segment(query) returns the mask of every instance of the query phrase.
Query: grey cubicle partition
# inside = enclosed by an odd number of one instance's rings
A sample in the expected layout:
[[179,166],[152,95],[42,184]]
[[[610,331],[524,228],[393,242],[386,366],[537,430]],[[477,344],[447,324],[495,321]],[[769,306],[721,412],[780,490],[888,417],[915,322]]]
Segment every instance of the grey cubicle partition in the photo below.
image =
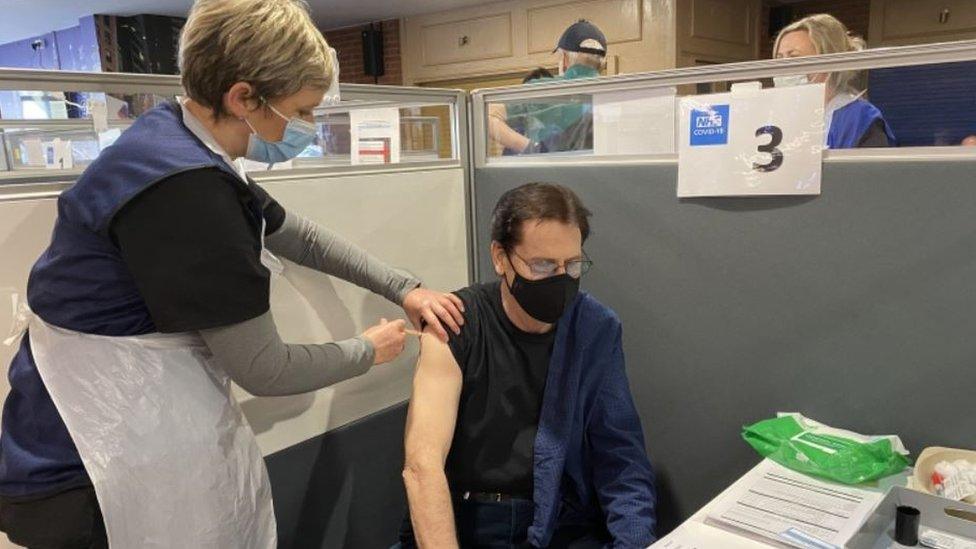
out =
[[341,548],[386,549],[396,541],[399,529],[406,514],[406,497],[401,475],[403,460],[402,447],[407,404],[402,403],[265,457],[271,482],[279,537],[278,546],[283,549],[320,549]]
[[[582,287],[616,310],[624,322],[627,370],[658,476],[660,533],[670,530],[759,460],[740,437],[741,426],[785,411],[797,411],[829,424],[866,433],[899,434],[914,455],[928,445],[976,447],[976,158],[965,161],[827,163],[824,168],[822,196],[801,198],[676,199],[676,165],[571,164],[491,167],[475,170],[477,244],[483,252],[488,244],[487,223],[493,206],[503,191],[529,181],[553,181],[573,187],[593,213],[593,235],[585,247],[595,264]],[[495,275],[481,252],[480,276],[483,281]]]

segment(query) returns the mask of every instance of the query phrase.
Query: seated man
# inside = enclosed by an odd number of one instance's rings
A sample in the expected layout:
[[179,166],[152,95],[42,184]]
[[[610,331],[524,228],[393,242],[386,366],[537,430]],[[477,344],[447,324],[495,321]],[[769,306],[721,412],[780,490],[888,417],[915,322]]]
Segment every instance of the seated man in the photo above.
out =
[[464,304],[465,328],[446,344],[425,331],[407,420],[405,480],[412,522],[406,520],[401,536],[402,547],[587,547],[644,548],[654,541],[655,510],[654,479],[625,373],[620,322],[614,312],[579,290],[579,279],[591,266],[581,247],[589,233],[589,214],[573,191],[555,184],[532,183],[507,192],[497,204],[492,219],[491,257],[499,280],[457,291]]

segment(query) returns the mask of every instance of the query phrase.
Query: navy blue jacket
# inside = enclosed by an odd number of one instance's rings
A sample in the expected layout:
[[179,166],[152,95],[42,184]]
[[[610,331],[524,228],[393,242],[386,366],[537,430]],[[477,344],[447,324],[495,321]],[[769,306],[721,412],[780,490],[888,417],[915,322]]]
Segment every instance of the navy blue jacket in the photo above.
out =
[[[655,540],[655,501],[654,474],[646,454],[641,424],[631,396],[625,371],[621,323],[614,312],[587,294],[581,293],[558,324],[535,443],[534,458],[534,521],[528,532],[528,540],[537,547],[547,546],[558,524],[575,519],[570,514],[603,518],[617,548],[645,548]],[[596,501],[601,509],[568,510],[563,507],[564,495],[583,504]]]

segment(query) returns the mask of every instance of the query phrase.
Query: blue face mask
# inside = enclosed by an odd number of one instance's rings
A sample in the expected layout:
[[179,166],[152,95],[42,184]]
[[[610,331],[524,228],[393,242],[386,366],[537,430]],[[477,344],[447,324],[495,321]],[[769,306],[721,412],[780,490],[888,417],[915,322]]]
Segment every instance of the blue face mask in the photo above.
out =
[[298,118],[287,118],[273,107],[268,105],[273,112],[287,122],[281,141],[272,142],[262,138],[247,120],[243,119],[251,130],[245,158],[255,161],[270,164],[286,161],[296,157],[312,143],[316,136],[316,125]]

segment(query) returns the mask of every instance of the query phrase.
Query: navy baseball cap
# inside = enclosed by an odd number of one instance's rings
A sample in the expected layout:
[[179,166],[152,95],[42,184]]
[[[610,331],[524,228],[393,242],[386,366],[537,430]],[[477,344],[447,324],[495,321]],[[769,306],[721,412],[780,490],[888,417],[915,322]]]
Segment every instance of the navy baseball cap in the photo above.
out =
[[566,29],[553,52],[561,49],[568,51],[587,53],[605,56],[607,48],[607,41],[601,30],[593,24],[585,20],[581,19]]

